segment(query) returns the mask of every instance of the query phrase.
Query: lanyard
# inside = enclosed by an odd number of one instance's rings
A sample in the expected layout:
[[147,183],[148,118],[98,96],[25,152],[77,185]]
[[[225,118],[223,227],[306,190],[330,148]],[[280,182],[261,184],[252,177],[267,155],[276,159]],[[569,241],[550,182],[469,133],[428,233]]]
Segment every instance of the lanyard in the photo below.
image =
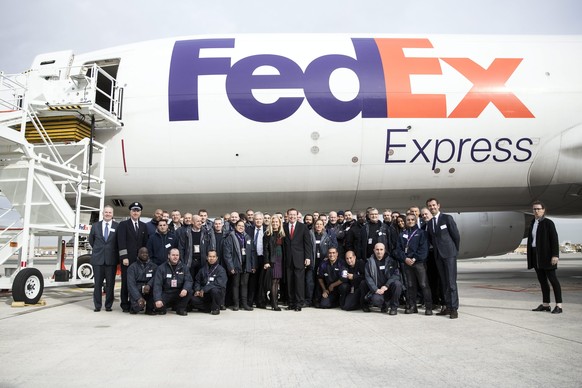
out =
[[408,249],[410,240],[411,240],[418,231],[420,229],[416,229],[407,239],[406,248],[406,252]]

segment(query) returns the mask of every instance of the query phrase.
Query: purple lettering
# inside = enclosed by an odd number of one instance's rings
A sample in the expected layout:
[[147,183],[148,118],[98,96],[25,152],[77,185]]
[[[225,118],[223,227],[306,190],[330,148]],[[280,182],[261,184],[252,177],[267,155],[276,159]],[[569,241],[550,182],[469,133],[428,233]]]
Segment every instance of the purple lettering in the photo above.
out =
[[199,119],[198,91],[198,77],[202,75],[210,75],[227,74],[230,67],[230,58],[200,58],[200,50],[210,48],[234,48],[234,39],[203,39],[197,40],[176,41],[174,47],[170,65],[168,95],[169,121],[186,121]]

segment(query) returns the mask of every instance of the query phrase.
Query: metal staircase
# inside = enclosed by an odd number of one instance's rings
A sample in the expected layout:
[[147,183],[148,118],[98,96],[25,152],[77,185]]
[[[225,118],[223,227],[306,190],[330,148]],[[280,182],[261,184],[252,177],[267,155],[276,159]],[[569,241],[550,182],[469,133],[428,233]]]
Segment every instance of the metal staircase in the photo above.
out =
[[[12,289],[14,300],[23,296],[24,302],[37,302],[44,286],[92,282],[92,269],[83,265],[83,271],[77,270],[85,263],[78,262],[79,238],[89,233],[88,223],[91,212],[99,211],[104,206],[105,188],[104,170],[105,147],[92,139],[95,131],[120,127],[122,89],[117,87],[116,81],[94,63],[77,68],[45,69],[10,76],[0,73],[0,191],[12,203],[12,210],[20,215],[20,220],[8,224],[2,221],[2,215],[8,212],[0,212],[0,266],[10,258],[18,257],[17,268],[8,268],[0,276],[0,289]],[[61,240],[65,237],[74,238],[72,273],[76,275],[68,282],[56,282],[51,279],[43,279],[38,270],[32,268],[34,264],[35,241],[37,236],[56,236]],[[101,90],[98,81],[106,78],[110,90]],[[50,129],[46,130],[42,122],[50,122]],[[63,248],[59,246],[59,256]]]

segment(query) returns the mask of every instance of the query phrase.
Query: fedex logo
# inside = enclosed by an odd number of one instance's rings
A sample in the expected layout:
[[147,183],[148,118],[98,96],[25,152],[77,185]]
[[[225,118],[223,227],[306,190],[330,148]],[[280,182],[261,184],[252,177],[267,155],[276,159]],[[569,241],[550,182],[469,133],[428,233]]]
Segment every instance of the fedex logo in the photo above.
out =
[[[168,100],[170,121],[195,121],[200,119],[199,104],[200,95],[199,84],[202,77],[221,75],[226,76],[225,92],[233,108],[244,117],[257,122],[277,122],[292,116],[306,100],[319,116],[334,122],[346,122],[361,114],[363,118],[477,118],[490,103],[506,118],[534,118],[533,114],[513,92],[507,88],[506,83],[521,63],[522,58],[495,58],[488,67],[483,67],[469,58],[443,58],[406,56],[404,50],[410,48],[434,48],[430,40],[419,38],[353,38],[352,42],[356,57],[338,54],[325,55],[313,59],[304,70],[293,60],[282,55],[260,54],[247,56],[232,64],[229,57],[209,55],[210,49],[234,49],[235,39],[209,39],[177,41],[173,50],[170,67]],[[410,75],[442,75],[441,61],[449,65],[472,83],[472,87],[453,109],[447,109],[446,94],[420,94],[412,92]],[[340,100],[332,92],[330,85],[331,74],[338,69],[348,69],[358,77],[359,91],[351,101]],[[253,96],[253,90],[301,90],[304,96],[289,97],[283,96],[270,103],[261,102]],[[265,66],[276,69],[276,74],[255,74],[255,70]],[[206,55],[200,56],[203,49]]]

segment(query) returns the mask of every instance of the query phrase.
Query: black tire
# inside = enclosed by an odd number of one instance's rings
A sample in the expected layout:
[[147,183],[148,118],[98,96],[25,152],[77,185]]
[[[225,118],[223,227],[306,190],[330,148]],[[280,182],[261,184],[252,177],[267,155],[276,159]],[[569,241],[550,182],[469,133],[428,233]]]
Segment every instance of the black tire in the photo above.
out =
[[17,273],[12,286],[12,294],[14,302],[23,302],[26,304],[37,304],[43,294],[44,286],[44,281],[42,273],[37,268],[24,268]]
[[[90,253],[79,257],[78,256],[77,263],[77,272],[73,274],[73,279],[77,279],[94,280],[94,273],[93,268],[90,262],[91,257]],[[77,287],[82,288],[93,288],[95,283],[85,283],[83,284],[78,284]],[[73,267],[71,264],[71,273],[73,273]]]

